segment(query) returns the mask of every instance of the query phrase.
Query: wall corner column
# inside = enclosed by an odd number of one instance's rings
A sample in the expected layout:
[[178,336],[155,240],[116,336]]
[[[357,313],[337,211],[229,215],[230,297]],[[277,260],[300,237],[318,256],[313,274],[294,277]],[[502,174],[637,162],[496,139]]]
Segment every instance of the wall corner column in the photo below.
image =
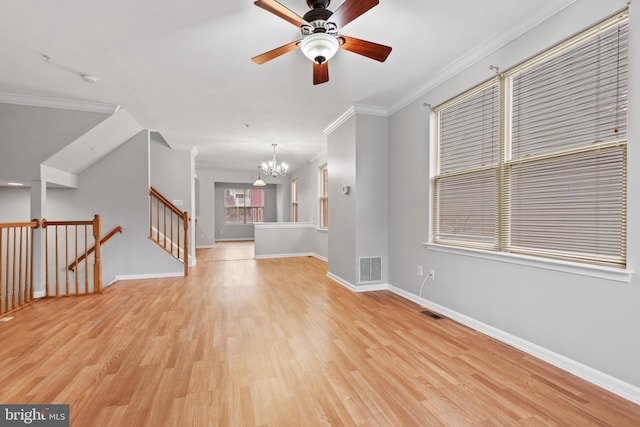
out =
[[[33,258],[32,262],[33,268],[33,282],[34,298],[40,298],[46,296],[45,287],[45,237],[46,229],[40,227],[34,230],[33,239]],[[46,217],[46,181],[36,180],[38,181],[31,181],[30,192],[30,218],[41,220]]]

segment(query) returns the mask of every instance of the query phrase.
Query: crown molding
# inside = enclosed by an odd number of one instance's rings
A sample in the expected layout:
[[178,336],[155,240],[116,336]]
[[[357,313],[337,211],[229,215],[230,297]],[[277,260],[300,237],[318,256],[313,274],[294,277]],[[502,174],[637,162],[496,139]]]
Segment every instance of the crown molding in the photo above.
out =
[[344,123],[350,118],[355,115],[355,108],[352,106],[335,120],[326,127],[323,131],[323,135],[328,135],[332,133],[336,129]]
[[363,114],[376,116],[389,117],[389,111],[384,107],[362,104],[355,104],[346,111],[333,122],[326,127],[323,131],[323,134],[328,135],[345,122],[356,114]]
[[120,109],[119,105],[88,101],[74,100],[46,97],[7,93],[0,93],[0,103],[27,106],[61,109],[89,112],[108,114],[113,114]]
[[389,113],[387,108],[373,105],[361,104],[354,104],[355,113],[362,114],[377,116],[388,117]]
[[[499,34],[486,40],[465,53],[435,74],[432,78],[410,91],[389,108],[389,114],[393,114],[413,102],[418,100],[429,92],[442,84],[449,79],[455,76],[483,59],[547,20],[555,16],[578,1],[574,0],[560,7],[552,7],[541,8],[537,13],[533,14],[527,19],[521,22],[514,23],[511,27]],[[491,77],[490,73],[487,77]]]

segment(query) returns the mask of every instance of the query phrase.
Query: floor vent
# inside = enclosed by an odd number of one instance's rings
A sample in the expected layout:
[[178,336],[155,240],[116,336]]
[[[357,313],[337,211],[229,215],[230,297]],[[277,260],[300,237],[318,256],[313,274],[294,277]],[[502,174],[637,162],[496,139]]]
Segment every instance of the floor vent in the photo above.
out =
[[360,258],[360,282],[378,282],[382,280],[381,274],[382,264],[381,257],[370,257],[366,258]]
[[426,315],[434,319],[440,319],[443,317],[439,315],[428,310],[423,310],[425,311],[421,311],[421,313]]

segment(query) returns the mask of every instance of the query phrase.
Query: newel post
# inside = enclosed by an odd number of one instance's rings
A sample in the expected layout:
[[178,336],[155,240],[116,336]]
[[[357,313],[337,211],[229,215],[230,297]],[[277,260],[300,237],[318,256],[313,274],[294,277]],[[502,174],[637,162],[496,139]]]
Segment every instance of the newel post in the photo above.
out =
[[189,262],[189,253],[188,238],[189,216],[186,210],[183,214],[184,238],[184,248],[183,252],[184,264],[184,277],[188,276]]
[[101,252],[100,241],[102,232],[101,229],[102,224],[100,216],[96,214],[93,220],[93,236],[95,241],[94,262],[94,293],[102,293],[102,273]]

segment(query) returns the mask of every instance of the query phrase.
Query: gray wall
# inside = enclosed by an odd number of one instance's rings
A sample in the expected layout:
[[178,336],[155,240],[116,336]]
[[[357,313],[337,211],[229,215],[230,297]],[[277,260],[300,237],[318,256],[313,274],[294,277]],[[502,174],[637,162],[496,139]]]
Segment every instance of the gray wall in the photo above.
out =
[[[356,186],[356,117],[352,116],[327,136],[327,141],[329,217],[328,238],[328,269],[329,273],[351,284],[356,284],[356,199],[354,195],[358,190]],[[348,184],[353,190],[349,196],[342,195],[341,187]]]
[[[361,285],[359,274],[359,260],[363,257],[382,257],[382,277],[378,283],[388,283],[388,224],[387,201],[388,121],[387,117],[359,113],[356,109],[352,116],[335,128],[328,137],[329,199],[329,270],[330,274],[356,287]],[[343,186],[350,186],[350,193],[344,194],[342,190]]]
[[[350,195],[339,194],[338,198],[356,197],[356,265],[359,272],[359,258],[364,257],[382,257],[381,281],[386,283],[388,279],[388,212],[387,193],[388,171],[388,118],[357,113],[356,118],[356,181],[354,191]],[[405,200],[404,206],[410,209],[411,199],[408,204]]]
[[[298,193],[299,223],[311,223],[318,227],[319,223],[319,167],[327,162],[326,153],[299,167],[290,173],[290,182],[298,178]],[[317,228],[308,235],[311,240],[312,252],[321,258],[328,259],[328,231]],[[291,206],[287,207],[291,212]]]
[[10,187],[0,187],[0,223],[7,222],[24,222],[32,220],[30,213],[30,189],[27,187],[16,188]]
[[123,233],[114,237],[104,245],[102,252],[103,266],[103,280],[105,284],[110,282],[117,276],[181,274],[183,269],[181,264],[150,241],[148,237],[149,229],[149,140],[147,131],[142,131],[79,175],[80,185],[78,189],[49,189],[47,193],[47,220],[72,220],[91,219],[95,213],[102,215],[104,235],[120,224],[123,228]]
[[40,167],[41,163],[107,118],[109,114],[76,111],[60,109],[14,105],[0,103],[0,179],[7,179],[28,181],[40,179]]
[[[436,105],[491,77],[490,65],[497,65],[504,70],[625,7],[626,0],[607,1],[585,0],[577,3],[435,88],[391,116],[389,122],[389,225],[390,283],[408,294],[418,295],[421,279],[416,273],[416,264],[435,269],[436,277],[424,288],[423,297],[442,306],[635,386],[640,388],[640,339],[640,282],[634,273],[630,283],[601,278],[587,272],[559,271],[541,266],[522,265],[505,258],[484,258],[471,253],[450,253],[427,249],[422,243],[429,238],[430,211],[429,171],[429,114],[423,103]],[[634,113],[640,106],[640,15],[631,10],[631,79],[629,95],[628,194],[628,269],[638,271],[640,255],[640,115]],[[404,205],[408,199],[413,201],[411,210],[390,208]]]
[[264,223],[255,225],[255,258],[264,258],[298,256],[319,256],[314,251],[314,243],[316,231],[316,225],[309,223],[301,223],[282,222],[278,223]]
[[[225,224],[224,205],[224,189],[257,189],[250,184],[242,183],[229,183],[217,182],[215,185],[215,234],[216,240],[254,240],[254,228],[253,224]],[[277,185],[269,184],[262,188],[265,192],[265,197],[264,222],[273,222],[277,221]]]
[[[199,207],[198,211],[196,232],[197,244],[200,247],[211,247],[215,245],[216,235],[216,213],[215,184],[218,182],[229,182],[240,183],[251,185],[255,180],[257,176],[257,170],[239,171],[196,169],[197,178],[199,183],[196,195],[196,203]],[[275,178],[269,177],[262,177],[267,184],[271,184],[283,186],[283,191],[276,195],[277,198],[276,203],[283,206],[288,206],[290,189],[289,188],[289,176]],[[276,217],[275,221],[289,221],[288,209],[282,208],[278,210],[283,214],[288,213],[285,217]]]
[[195,208],[195,178],[194,157],[189,150],[174,150],[170,148],[162,137],[156,132],[150,132],[150,178],[151,186],[169,200],[173,202],[180,211],[188,213],[192,220],[189,226],[189,253],[192,263],[195,258],[195,224],[193,220]]

